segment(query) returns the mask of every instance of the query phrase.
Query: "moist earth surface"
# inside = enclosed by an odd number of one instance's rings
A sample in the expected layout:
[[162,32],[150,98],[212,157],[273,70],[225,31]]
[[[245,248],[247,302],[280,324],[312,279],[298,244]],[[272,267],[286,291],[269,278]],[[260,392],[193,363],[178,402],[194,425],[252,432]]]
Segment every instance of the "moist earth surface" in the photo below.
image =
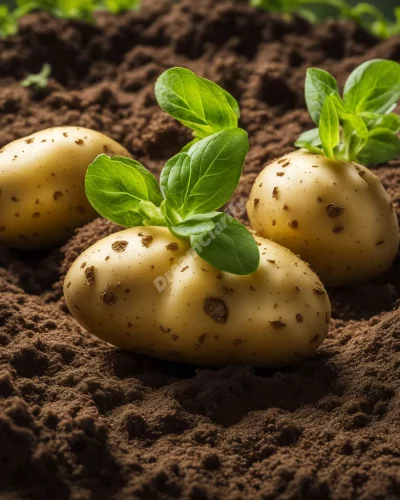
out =
[[[153,359],[112,348],[84,332],[67,311],[62,295],[63,276],[79,253],[102,237],[120,229],[99,218],[78,230],[65,245],[47,252],[23,253],[0,247],[0,497],[6,499],[169,499],[266,499],[392,500],[400,498],[400,365],[399,262],[376,281],[329,293],[333,307],[333,321],[328,337],[312,358],[278,371],[254,370],[247,366],[230,366],[213,370]],[[249,132],[251,148],[235,198],[235,215],[246,223],[244,205],[255,177],[267,162],[293,149],[295,137],[312,126],[302,95],[306,67],[317,66],[330,71],[342,85],[349,72],[365,60],[378,57],[400,61],[400,37],[380,42],[350,23],[331,21],[315,27],[300,19],[286,20],[251,8],[246,1],[211,0],[183,1],[146,0],[140,11],[116,16],[99,14],[95,25],[56,19],[38,12],[22,18],[19,35],[0,41],[0,145],[51,126],[76,125],[97,129],[121,143],[157,176],[165,161],[191,139],[187,131],[157,108],[153,88],[156,77],[170,66],[184,66],[220,84],[239,100],[242,111],[241,126]],[[395,210],[400,215],[399,160],[374,170],[393,199]],[[39,93],[21,87],[19,82],[31,72],[37,72],[46,61],[54,68],[47,90]]]

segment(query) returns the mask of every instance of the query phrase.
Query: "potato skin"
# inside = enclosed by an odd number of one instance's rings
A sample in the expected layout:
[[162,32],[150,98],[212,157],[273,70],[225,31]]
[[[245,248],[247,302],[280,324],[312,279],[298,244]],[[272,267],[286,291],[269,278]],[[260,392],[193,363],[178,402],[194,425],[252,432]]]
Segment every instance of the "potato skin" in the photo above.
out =
[[368,169],[358,164],[329,159],[321,155],[315,155],[303,149],[289,154],[267,165],[256,179],[247,204],[247,210],[252,228],[260,234],[288,248],[310,264],[326,286],[343,286],[365,281],[387,270],[395,258],[399,243],[399,228],[397,218],[387,193],[378,178]]
[[80,127],[59,127],[44,130],[12,142],[0,150],[0,242],[12,247],[26,249],[37,249],[51,247],[68,239],[72,234],[74,229],[86,223],[95,217],[96,213],[87,200],[84,188],[84,180],[87,168],[92,161],[100,154],[130,156],[126,149],[108,137],[98,132]]
[[[319,346],[327,333],[330,317],[330,302],[322,284],[306,264],[288,250],[275,243],[257,237],[261,254],[261,265],[253,275],[238,276],[222,272],[208,264],[193,252],[186,241],[175,238],[165,227],[146,227],[128,229],[101,240],[84,252],[71,267],[65,279],[64,290],[67,305],[80,324],[93,334],[116,346],[169,360],[177,360],[204,365],[219,366],[230,363],[246,363],[256,366],[280,366],[289,364],[309,355]],[[159,276],[166,287],[159,292],[154,283]]]

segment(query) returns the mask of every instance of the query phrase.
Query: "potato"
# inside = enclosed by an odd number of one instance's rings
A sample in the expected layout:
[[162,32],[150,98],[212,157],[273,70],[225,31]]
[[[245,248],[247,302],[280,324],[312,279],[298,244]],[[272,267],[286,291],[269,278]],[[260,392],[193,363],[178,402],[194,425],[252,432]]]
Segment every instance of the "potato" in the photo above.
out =
[[0,152],[0,242],[12,247],[28,249],[33,249],[50,247],[66,240],[72,234],[74,229],[86,223],[95,217],[96,213],[86,199],[84,181],[87,167],[98,155],[105,152],[110,155],[130,156],[128,152],[115,141],[96,131],[78,127],[60,127],[44,130],[6,145]]
[[396,255],[399,243],[399,227],[392,203],[379,180],[371,171],[359,164],[329,159],[321,155],[316,155],[304,150],[299,150],[269,164],[259,175],[252,189],[247,208],[251,226],[260,234],[290,249],[308,262],[327,286],[340,286],[368,280],[388,269]]
[[177,360],[205,365],[223,365],[229,363],[246,363],[257,366],[279,366],[286,365],[309,355],[321,344],[327,332],[330,319],[330,302],[321,282],[306,264],[288,250],[277,244],[258,237],[261,259],[259,269],[252,275],[240,276],[222,272],[208,264],[191,250],[188,241],[175,238],[165,227],[145,227],[128,229],[100,240],[86,251],[74,262],[65,279],[64,292],[68,307],[81,325],[94,335],[116,346],[165,359]]

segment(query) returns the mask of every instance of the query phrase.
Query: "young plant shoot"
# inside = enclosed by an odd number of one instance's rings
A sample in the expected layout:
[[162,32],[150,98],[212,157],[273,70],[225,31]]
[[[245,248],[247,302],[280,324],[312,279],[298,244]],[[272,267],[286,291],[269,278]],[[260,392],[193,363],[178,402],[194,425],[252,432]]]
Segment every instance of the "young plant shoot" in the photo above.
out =
[[238,184],[248,148],[247,132],[237,127],[239,111],[236,101],[218,86],[182,68],[174,68],[161,75],[156,87],[157,97],[163,108],[195,131],[195,142],[167,161],[161,173],[160,182],[140,163],[129,158],[101,155],[89,166],[86,177],[86,194],[94,209],[103,216],[127,229],[103,239],[84,252],[72,266],[65,280],[64,292],[68,306],[79,322],[92,333],[114,345],[163,358],[203,364],[248,363],[261,366],[285,365],[309,354],[321,343],[327,333],[330,316],[329,300],[321,282],[305,263],[280,245],[252,235],[243,225],[226,213],[217,211],[229,201]]
[[44,90],[47,88],[48,82],[52,69],[48,63],[44,63],[44,64],[40,72],[36,74],[31,74],[21,82],[21,86],[26,87],[32,87],[35,91],[39,92]]
[[399,245],[399,230],[397,218],[387,193],[378,178],[366,167],[385,163],[400,154],[400,142],[397,134],[400,129],[400,117],[392,112],[400,98],[400,65],[392,61],[379,59],[366,62],[353,71],[347,80],[341,98],[336,80],[327,72],[316,68],[308,69],[305,85],[305,96],[308,109],[317,127],[302,134],[295,144],[301,150],[286,155],[270,164],[260,173],[253,186],[247,207],[251,225],[260,234],[289,248],[309,263],[326,285],[339,286],[365,281],[387,270],[394,259]]

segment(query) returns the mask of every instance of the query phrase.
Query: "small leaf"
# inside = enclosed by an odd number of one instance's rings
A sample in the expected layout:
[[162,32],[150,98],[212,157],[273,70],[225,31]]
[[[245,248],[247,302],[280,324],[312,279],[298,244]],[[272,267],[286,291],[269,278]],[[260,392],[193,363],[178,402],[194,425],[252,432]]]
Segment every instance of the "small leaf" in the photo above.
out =
[[338,145],[340,140],[339,117],[333,100],[328,96],[325,100],[321,113],[319,124],[319,133],[323,150],[326,156],[330,158],[334,158],[334,148]]
[[85,181],[86,195],[93,208],[102,216],[116,223],[126,227],[145,225],[165,225],[165,221],[159,208],[162,200],[162,195],[157,182],[153,175],[149,172],[138,162],[129,158],[117,157],[111,158],[105,155],[99,155],[88,168]]
[[247,133],[243,129],[236,128],[222,131],[201,140],[192,146],[187,153],[180,153],[167,162],[161,174],[161,188],[164,196],[172,208],[184,219],[195,214],[202,214],[216,210],[225,204],[230,198],[238,184],[248,147]]
[[203,219],[190,219],[182,222],[176,225],[169,227],[170,231],[176,236],[184,238],[189,237],[193,235],[197,235],[210,230],[214,228],[215,224],[213,220],[205,218]]
[[344,158],[348,160],[353,160],[366,144],[368,139],[368,129],[361,117],[349,113],[340,115],[343,121],[343,133],[345,149],[346,153]]
[[346,82],[344,90],[344,101],[346,106],[352,111],[358,113],[364,112],[383,113],[387,112],[400,98],[400,65],[393,61],[387,60],[376,59],[365,62],[355,69],[351,74]]
[[206,79],[199,77],[189,70],[184,68],[171,68],[163,73],[158,79],[155,86],[155,93],[157,101],[161,108],[184,125],[195,131],[196,135],[201,138],[225,129],[237,127],[239,111],[239,106],[235,99],[218,85]]
[[305,148],[314,153],[319,154],[323,154],[321,147],[321,141],[319,135],[319,128],[315,128],[302,133],[299,137],[295,143],[295,146],[299,148]]
[[182,151],[167,161],[160,175],[160,182],[161,192],[170,205],[176,212],[180,213],[185,203],[191,171],[191,158],[188,153],[182,153]]
[[378,128],[383,128],[393,131],[391,132],[398,133],[400,130],[400,116],[393,113],[383,115],[375,113],[363,112],[360,116],[364,121],[368,129]]
[[47,87],[49,78],[52,70],[51,66],[46,62],[39,73],[30,75],[25,79],[21,82],[21,86],[26,87],[31,87],[37,90],[43,90]]
[[391,160],[391,159],[400,154],[400,139],[392,131],[382,128],[378,128],[371,131],[367,142],[365,146],[357,156],[357,161],[367,166],[372,166],[381,164]]
[[307,107],[314,122],[318,125],[322,108],[326,98],[333,93],[339,95],[339,91],[337,83],[333,76],[323,70],[316,68],[309,68],[306,73],[305,88],[305,96]]
[[259,265],[260,257],[258,246],[253,237],[243,225],[236,220],[226,214],[222,214],[214,220],[215,226],[212,230],[190,237],[192,247],[201,258],[218,269],[237,275],[246,275],[251,274],[256,271]]

